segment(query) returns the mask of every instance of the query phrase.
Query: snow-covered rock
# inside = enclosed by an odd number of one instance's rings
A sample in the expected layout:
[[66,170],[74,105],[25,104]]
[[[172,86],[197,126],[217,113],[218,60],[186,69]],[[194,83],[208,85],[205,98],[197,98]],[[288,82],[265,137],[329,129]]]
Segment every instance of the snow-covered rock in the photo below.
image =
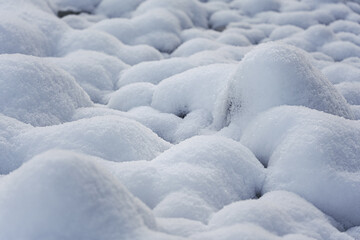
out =
[[[263,167],[250,151],[237,142],[223,137],[211,136],[198,136],[186,140],[166,151],[151,161],[137,161],[130,163],[113,164],[108,166],[109,171],[113,173],[132,193],[152,208],[157,207],[153,210],[162,217],[181,217],[206,222],[212,212],[236,200],[253,198],[260,191],[265,176]],[[173,209],[174,204],[180,207],[177,209]],[[182,196],[183,201],[179,201],[178,196]],[[197,206],[201,202],[201,207]]]
[[92,157],[65,151],[53,150],[35,157],[11,174],[1,179],[0,186],[0,238],[5,239],[71,239],[75,237],[79,239],[107,239],[112,240],[117,238],[126,239],[133,239],[134,233],[137,229],[147,227],[155,229],[156,225],[155,220],[149,209],[142,203],[131,195],[125,187],[98,165]]
[[360,126],[358,121],[352,121],[336,116],[302,107],[283,106],[267,111],[254,120],[245,131],[241,139],[242,143],[251,149],[267,168],[268,172],[262,192],[269,192],[275,190],[285,190],[295,192],[347,227],[360,225],[360,220],[358,212],[360,208],[357,200],[360,196],[357,190],[360,185],[360,181],[358,177],[360,166],[359,162],[360,150],[358,143],[360,139]]
[[54,64],[50,63],[44,59],[36,57],[17,54],[8,55],[4,54],[0,56],[0,113],[17,119],[26,123],[29,123],[35,126],[43,126],[57,124],[70,120],[76,109],[80,107],[88,107],[93,105],[89,97],[71,75]]
[[240,63],[236,73],[227,86],[228,90],[224,92],[225,96],[221,99],[223,106],[218,109],[219,113],[217,117],[223,120],[225,125],[231,122],[240,125],[246,125],[254,117],[258,114],[270,108],[281,105],[300,105],[315,109],[350,119],[353,119],[353,114],[346,101],[343,97],[326,78],[320,71],[313,67],[309,58],[304,52],[291,46],[275,43],[269,43],[260,45],[246,55]]

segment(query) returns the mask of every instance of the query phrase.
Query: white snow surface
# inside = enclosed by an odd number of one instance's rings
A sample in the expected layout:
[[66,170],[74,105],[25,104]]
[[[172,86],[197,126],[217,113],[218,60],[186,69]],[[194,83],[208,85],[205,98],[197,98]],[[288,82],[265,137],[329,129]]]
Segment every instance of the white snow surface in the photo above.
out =
[[191,240],[360,240],[360,2],[356,0],[174,0],[0,0],[0,240],[56,240],[91,239],[116,240]]

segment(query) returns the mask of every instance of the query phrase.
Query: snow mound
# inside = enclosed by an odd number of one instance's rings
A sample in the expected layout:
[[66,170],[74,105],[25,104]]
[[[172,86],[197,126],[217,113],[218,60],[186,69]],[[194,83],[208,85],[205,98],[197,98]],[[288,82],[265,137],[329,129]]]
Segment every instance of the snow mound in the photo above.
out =
[[118,87],[122,87],[128,84],[139,82],[148,82],[154,84],[158,84],[163,80],[174,75],[185,71],[196,66],[190,63],[188,59],[178,58],[171,58],[169,59],[164,59],[159,61],[155,61],[143,62],[136,65],[124,71],[123,71],[117,84]]
[[327,78],[334,84],[345,82],[360,81],[360,69],[354,66],[342,63],[336,63],[322,69],[322,71]]
[[0,240],[71,240],[75,239],[134,240],[239,240],[354,240],[360,238],[360,144],[360,0],[67,0],[0,0]]
[[[186,140],[166,151],[150,162],[140,161],[119,164],[118,167],[110,166],[109,170],[135,195],[152,208],[157,207],[153,210],[162,217],[181,217],[206,222],[211,212],[237,200],[253,198],[261,188],[265,176],[263,168],[250,151],[237,142],[223,137],[211,136],[198,136]],[[176,209],[172,209],[173,205],[180,206]],[[183,201],[179,200],[178,196],[182,196]],[[197,206],[202,203],[201,207]]]
[[140,82],[140,83],[129,84],[113,93],[110,95],[109,100],[108,107],[119,110],[123,111],[127,111],[135,107],[142,106],[149,106],[151,103],[154,90],[155,86],[153,84],[144,82],[144,83]]
[[26,123],[29,123],[35,126],[42,126],[62,123],[62,122],[69,121],[76,108],[87,107],[92,106],[92,102],[90,101],[89,97],[75,81],[73,77],[63,70],[43,59],[35,57],[16,54],[9,55],[5,54],[0,56],[0,112],[5,115],[15,118]]
[[132,46],[128,46],[121,43],[118,39],[111,35],[107,33],[100,31],[92,29],[85,29],[83,30],[75,30],[66,32],[63,36],[59,41],[57,53],[58,56],[64,56],[72,52],[79,50],[87,50],[96,51],[110,55],[110,56],[114,56],[126,63],[132,65],[139,63],[143,61],[149,61],[162,59],[162,55],[155,49],[149,46],[144,45]]
[[336,85],[335,86],[340,93],[342,94],[349,104],[354,105],[360,105],[360,82],[344,82]]
[[196,233],[201,232],[207,230],[207,226],[203,224],[200,222],[183,218],[157,218],[158,229],[169,234],[175,235],[177,236],[188,237]]
[[71,239],[75,238],[80,239],[133,239],[132,236],[137,229],[147,227],[155,229],[156,225],[155,220],[148,208],[128,192],[120,183],[97,164],[94,159],[88,156],[66,151],[53,150],[37,156],[17,170],[1,179],[0,186],[0,239]]
[[326,54],[333,58],[336,61],[342,61],[347,58],[354,57],[359,57],[360,55],[360,47],[357,45],[353,43],[346,41],[334,41],[336,42],[331,42],[322,47],[322,51]]
[[213,64],[211,65],[194,68],[166,79],[161,82],[157,87],[154,92],[151,106],[156,109],[160,110],[162,112],[172,113],[178,116],[183,116],[194,110],[203,109],[212,112],[215,104],[219,89],[223,88],[226,81],[231,76],[234,71],[236,66],[232,64]]
[[346,227],[360,225],[359,211],[360,207],[357,200],[360,196],[358,189],[360,185],[359,173],[360,169],[359,159],[360,153],[358,145],[360,138],[360,126],[358,121],[352,121],[336,116],[302,107],[285,106],[272,109],[258,116],[244,132],[241,141],[245,146],[249,147],[263,164],[268,166],[268,172],[263,191],[284,190],[295,192],[312,203],[317,207],[340,222]]
[[205,8],[203,7],[201,2],[194,0],[176,0],[172,1],[162,0],[149,0],[143,2],[136,10],[135,14],[143,14],[157,8],[161,9],[165,9],[173,13],[179,20],[183,28],[190,27],[200,27],[204,28],[207,27],[207,13]]
[[164,9],[157,8],[150,11],[130,19],[117,18],[111,19],[105,19],[90,27],[94,29],[106,32],[114,36],[123,43],[131,45],[144,44],[151,46],[162,52],[171,52],[181,43],[179,35],[181,28],[179,21],[172,13]]
[[80,1],[64,0],[47,0],[47,1],[53,10],[57,12],[62,11],[84,12],[92,12],[96,7],[103,0],[84,0]]
[[67,123],[61,125],[39,128],[34,128],[24,132],[17,136],[13,139],[17,146],[15,150],[17,158],[13,160],[19,162],[28,160],[32,157],[40,153],[53,148],[59,148],[79,151],[90,155],[97,156],[110,161],[123,161],[150,160],[154,158],[162,152],[168,149],[171,145],[160,138],[150,130],[137,122],[126,118],[115,116],[100,116]]
[[[242,234],[237,236],[237,239],[245,237],[256,229],[247,230],[248,225],[252,224],[261,228],[258,238],[253,237],[249,239],[268,239],[265,233],[267,231],[276,236],[298,235],[298,239],[316,239],[320,240],[341,239],[352,239],[345,234],[339,232],[336,228],[336,223],[316,208],[311,204],[300,197],[292,193],[283,191],[275,191],[266,194],[259,199],[255,200],[248,200],[236,202],[226,206],[211,217],[209,224],[210,228],[217,229],[227,227],[225,229],[230,230],[228,227],[233,226],[241,230],[235,231],[232,230],[227,233],[235,239],[236,234]],[[209,233],[205,233],[205,236],[209,236]],[[205,238],[194,238],[197,239],[207,239]],[[264,235],[262,236],[263,231]]]
[[32,126],[19,121],[13,118],[8,117],[0,114],[0,174],[6,173],[17,167],[16,164],[12,160],[14,157],[14,150],[13,150],[15,146],[12,141],[12,138],[17,135],[32,128]]
[[129,113],[128,117],[137,121],[149,128],[159,136],[165,140],[169,142],[173,143],[177,142],[177,138],[175,134],[180,124],[182,119],[172,114],[166,113],[162,113],[157,110],[147,106],[142,106],[144,107],[139,107],[131,109],[128,113]]
[[238,124],[245,124],[259,113],[276,106],[283,105],[300,105],[352,119],[353,115],[346,101],[331,84],[321,73],[321,72],[313,67],[309,58],[305,53],[296,48],[290,46],[277,43],[269,43],[258,45],[255,49],[248,53],[240,63],[237,71],[233,78],[229,83],[222,109],[218,117],[222,118],[226,122],[232,121]]
[[19,6],[10,6],[14,8],[13,11],[9,11],[9,6],[2,6],[5,4],[0,3],[2,9],[0,11],[0,40],[2,43],[0,46],[0,53],[2,54],[6,53],[10,54],[14,53],[18,53],[36,56],[40,56],[42,57],[55,55],[54,50],[59,39],[64,32],[68,30],[67,25],[51,14],[40,10],[26,1]]
[[280,7],[280,1],[276,0],[234,0],[236,1],[232,1],[231,6],[240,9],[247,14],[252,15],[254,15],[260,12],[271,11],[278,11]]
[[107,99],[106,95],[116,89],[116,83],[120,74],[120,72],[129,66],[118,59],[118,58],[104,54],[99,52],[79,50],[71,53],[62,58],[49,59],[60,67],[72,75],[79,84],[88,94],[93,102],[98,103],[106,103]]

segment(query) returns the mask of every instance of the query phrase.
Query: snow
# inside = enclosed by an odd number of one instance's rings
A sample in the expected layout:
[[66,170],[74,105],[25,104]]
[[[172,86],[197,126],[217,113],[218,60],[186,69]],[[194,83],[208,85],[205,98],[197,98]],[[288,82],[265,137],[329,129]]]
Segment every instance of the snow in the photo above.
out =
[[128,46],[121,43],[118,39],[111,35],[97,30],[91,29],[85,29],[83,30],[76,30],[70,31],[65,34],[60,41],[58,48],[57,56],[64,56],[72,52],[79,50],[85,50],[96,51],[110,55],[118,58],[124,62],[128,64],[133,65],[143,61],[157,60],[162,59],[162,55],[155,49],[149,46],[142,45],[134,46]]
[[2,179],[0,185],[0,206],[2,210],[0,214],[0,237],[4,239],[70,239],[75,236],[81,239],[112,239],[116,238],[131,239],[130,234],[138,228],[147,227],[156,228],[155,220],[149,209],[131,195],[126,188],[99,166],[92,157],[65,151],[53,150],[44,153],[33,158],[20,169],[15,171]]
[[0,56],[0,103],[0,112],[5,115],[12,117],[35,126],[43,126],[62,123],[62,122],[69,121],[76,108],[83,107],[88,107],[93,105],[89,97],[70,74],[42,58],[17,54],[8,55],[4,54]]
[[231,6],[242,10],[245,14],[254,15],[261,12],[272,11],[278,11],[280,7],[280,2],[277,0],[236,0],[231,3]]
[[130,84],[122,88],[111,94],[108,104],[109,108],[115,109],[123,111],[127,111],[135,107],[142,106],[149,106],[152,100],[152,96],[155,88],[153,84],[144,82],[145,83],[139,82],[141,83],[136,83]]
[[311,204],[293,193],[277,191],[273,191],[266,194],[258,200],[248,200],[232,203],[213,215],[209,223],[210,228],[220,228],[234,225],[238,228],[246,228],[246,226],[236,225],[234,224],[253,224],[277,236],[285,236],[291,234],[296,234],[300,236],[309,237],[313,239],[352,239],[344,234],[339,232],[333,224],[335,224],[333,220],[328,218],[326,215],[317,209]]
[[258,46],[247,54],[239,65],[233,79],[231,79],[224,94],[223,105],[223,113],[218,114],[218,117],[223,119],[223,125],[229,124],[229,121],[234,124],[245,125],[258,114],[272,107],[283,105],[300,105],[352,119],[353,115],[345,99],[337,91],[332,85],[321,73],[321,72],[312,66],[309,58],[305,53],[295,48],[284,45],[272,43],[269,43]]
[[[162,81],[158,85],[154,92],[151,105],[154,108],[164,112],[173,113],[176,115],[181,115],[190,113],[192,111],[199,109],[204,109],[212,113],[219,89],[224,88],[224,82],[231,77],[236,66],[228,64],[210,64],[210,65],[194,68],[168,78]],[[206,88],[202,87],[206,85]]]
[[[109,169],[132,193],[143,201],[157,213],[162,217],[188,217],[193,220],[198,220],[206,223],[209,216],[215,209],[219,209],[235,200],[246,199],[254,197],[261,187],[264,177],[264,171],[263,166],[259,163],[251,152],[239,143],[227,138],[214,136],[197,136],[186,140],[166,151],[151,161],[135,161],[133,164],[124,162],[116,167],[110,165]],[[186,196],[189,191],[195,193],[194,196],[187,197],[185,201],[180,202],[176,196]],[[177,210],[170,207],[174,204],[182,207]],[[202,207],[198,209],[197,202],[205,203]],[[140,182],[143,184],[136,184]]]
[[123,117],[115,116],[111,116],[103,117],[99,116],[80,120],[53,126],[38,128],[33,128],[28,131],[24,131],[11,139],[16,148],[12,152],[13,158],[9,167],[5,167],[6,173],[15,169],[7,169],[15,165],[17,165],[44,151],[54,148],[76,150],[90,155],[97,156],[112,161],[123,161],[150,160],[154,158],[162,152],[170,148],[171,144],[163,140],[151,131],[138,122]]
[[168,58],[170,59],[165,59],[158,61],[154,61],[142,62],[130,68],[125,71],[123,71],[117,83],[117,87],[122,87],[128,84],[139,82],[146,82],[154,84],[158,84],[163,80],[174,75],[185,71],[191,68],[195,67],[189,60],[181,58]]
[[128,68],[128,65],[119,60],[118,58],[94,51],[79,50],[71,53],[62,58],[54,58],[50,60],[73,76],[78,84],[87,92],[93,102],[103,104],[107,102],[107,94],[112,92],[116,87],[116,83],[121,71]]
[[360,183],[358,175],[360,167],[357,159],[360,153],[357,146],[360,134],[360,126],[358,122],[349,120],[336,116],[302,107],[283,106],[267,111],[254,120],[245,131],[241,139],[242,143],[251,149],[264,165],[268,166],[268,174],[262,191],[267,192],[275,190],[287,190],[297,193],[312,203],[317,207],[337,220],[345,226],[350,227],[359,225],[360,221],[356,212],[360,208],[357,204],[358,194],[357,189]]
[[181,240],[227,240],[232,239],[279,240],[355,240],[360,238],[360,157],[360,1],[325,0],[83,0],[0,0],[0,240],[132,239]]

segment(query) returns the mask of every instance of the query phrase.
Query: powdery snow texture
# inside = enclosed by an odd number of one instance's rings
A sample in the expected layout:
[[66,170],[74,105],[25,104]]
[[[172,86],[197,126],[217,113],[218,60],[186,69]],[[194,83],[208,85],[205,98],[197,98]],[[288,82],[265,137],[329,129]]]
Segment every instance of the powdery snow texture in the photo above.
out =
[[321,0],[315,1],[303,0],[66,0],[0,0],[0,240],[138,239],[177,240],[239,240],[360,240],[360,124],[360,4],[356,1]]

